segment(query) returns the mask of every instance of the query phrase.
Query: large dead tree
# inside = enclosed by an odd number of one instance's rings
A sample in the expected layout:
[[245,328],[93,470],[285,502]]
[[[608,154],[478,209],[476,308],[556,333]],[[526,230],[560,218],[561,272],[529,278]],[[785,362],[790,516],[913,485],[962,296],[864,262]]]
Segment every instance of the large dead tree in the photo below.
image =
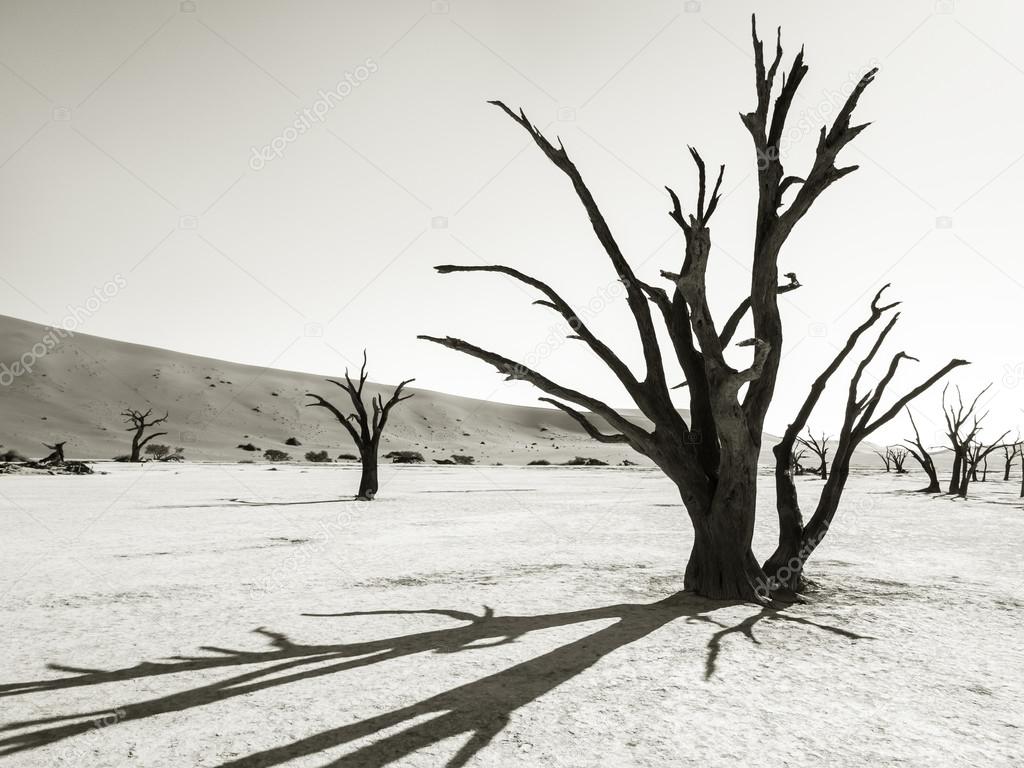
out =
[[414,394],[402,395],[403,389],[415,379],[404,380],[397,386],[386,403],[379,393],[371,397],[372,416],[368,411],[363,400],[363,392],[367,379],[367,357],[365,351],[357,385],[353,383],[346,368],[344,382],[332,379],[326,380],[347,392],[355,412],[346,414],[321,396],[309,392],[306,396],[315,400],[306,407],[322,407],[331,412],[350,435],[360,455],[361,467],[361,477],[356,499],[373,500],[378,490],[378,456],[380,440],[391,410],[400,402],[411,398]]
[[913,439],[906,439],[907,449],[910,454],[918,463],[928,478],[928,484],[925,488],[919,489],[920,492],[929,493],[941,493],[941,487],[935,465],[930,453],[923,443],[918,429],[909,408],[906,411],[910,420],[914,433]]
[[151,418],[152,408],[144,412],[132,409],[127,409],[121,413],[125,424],[129,425],[125,431],[133,433],[129,461],[134,462],[141,462],[141,452],[144,446],[154,438],[166,435],[166,432],[157,432],[144,436],[146,430],[158,425],[167,421],[169,414],[159,418]]
[[829,450],[828,442],[831,438],[824,433],[821,434],[820,438],[814,436],[810,429],[808,429],[805,437],[798,437],[797,441],[814,455],[818,461],[818,467],[811,472],[818,475],[822,479],[827,479],[828,473],[828,463],[827,459]]
[[[758,458],[766,413],[774,395],[783,345],[782,325],[778,306],[780,253],[792,230],[827,188],[857,168],[836,166],[837,155],[867,126],[850,123],[854,108],[877,72],[872,69],[856,84],[830,126],[822,126],[811,166],[802,176],[785,174],[780,149],[793,99],[808,70],[801,50],[780,82],[781,34],[770,63],[753,26],[756,107],[740,117],[753,140],[757,164],[758,196],[749,294],[719,327],[707,300],[706,277],[712,242],[709,224],[721,200],[724,165],[711,185],[700,153],[690,148],[698,176],[695,208],[687,215],[675,190],[667,189],[672,202],[671,217],[684,233],[685,251],[679,272],[662,272],[672,283],[671,291],[646,283],[636,276],[584,179],[561,142],[553,143],[521,111],[515,112],[500,101],[492,103],[525,130],[547,158],[571,183],[597,238],[624,287],[646,366],[643,376],[634,373],[591,329],[563,297],[543,281],[504,265],[438,266],[439,273],[486,272],[503,274],[540,292],[537,304],[557,312],[572,328],[571,338],[581,341],[607,366],[654,428],[649,430],[594,397],[554,381],[535,370],[456,337],[419,337],[487,362],[509,378],[527,381],[551,397],[541,398],[567,413],[596,441],[624,444],[649,457],[676,485],[695,532],[684,579],[686,589],[708,597],[767,602],[765,584],[773,584],[752,552]],[[851,408],[865,418],[844,432],[823,495],[827,495],[809,524],[812,537],[833,515],[846,480],[851,446],[892,416],[872,418],[878,402],[872,394],[855,398]],[[673,353],[688,386],[690,421],[684,420],[672,399],[651,305],[666,326]],[[805,534],[795,502],[795,487],[786,489],[785,509],[795,509],[796,518],[785,520],[786,532],[776,553],[784,564],[799,553]],[[752,317],[753,336],[737,345],[753,351],[747,363],[733,364],[726,352],[746,314]],[[791,460],[796,437],[806,424],[806,415],[779,454],[778,470],[792,487]],[[898,402],[895,412],[959,363],[953,361]],[[601,418],[610,432],[593,421]],[[834,372],[831,366],[820,385]]]
[[976,409],[980,398],[991,388],[991,384],[982,389],[970,404],[965,404],[959,387],[955,387],[956,401],[950,396],[947,404],[948,384],[943,388],[942,401],[947,436],[953,456],[953,462],[950,481],[947,493],[952,494],[959,494],[969,462],[968,453],[973,442],[981,429],[987,413],[978,415]]

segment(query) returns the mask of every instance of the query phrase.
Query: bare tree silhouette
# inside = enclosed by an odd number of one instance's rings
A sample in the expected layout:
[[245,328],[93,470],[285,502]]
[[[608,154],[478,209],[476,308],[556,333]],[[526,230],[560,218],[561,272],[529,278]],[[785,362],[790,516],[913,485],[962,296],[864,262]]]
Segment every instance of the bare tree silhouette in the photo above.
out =
[[1003,440],[1010,432],[1006,431],[997,440],[987,446],[980,440],[974,437],[966,443],[965,457],[962,469],[957,495],[962,498],[967,497],[971,481],[978,481],[978,468],[983,465],[987,468],[987,457],[992,453],[1004,447]]
[[1012,442],[1003,446],[1004,458],[1004,467],[1003,480],[1009,482],[1013,464],[1015,458],[1022,455],[1022,444],[1018,433],[1017,438]]
[[953,462],[950,481],[947,493],[952,494],[959,494],[965,472],[969,462],[968,453],[971,444],[981,428],[981,424],[987,413],[979,416],[975,413],[980,398],[992,387],[991,383],[980,391],[973,401],[965,405],[959,386],[955,387],[956,403],[951,400],[947,405],[947,396],[949,388],[948,383],[943,390],[942,400],[944,417],[946,423],[947,435],[953,455]]
[[144,412],[132,409],[127,409],[121,413],[125,424],[129,425],[125,431],[133,432],[130,457],[130,462],[140,462],[142,449],[148,442],[157,437],[166,435],[168,432],[156,432],[144,437],[145,431],[167,421],[169,414],[165,413],[164,417],[150,419],[152,408]]
[[41,464],[61,464],[65,462],[64,447],[67,441],[64,441],[51,445],[43,443],[44,446],[52,452],[40,461]]
[[[752,18],[757,106],[740,118],[753,139],[758,172],[758,194],[750,291],[719,331],[707,300],[706,277],[712,242],[709,224],[720,202],[724,166],[720,167],[715,182],[709,186],[704,159],[690,147],[698,177],[695,212],[685,214],[679,196],[670,188],[671,217],[683,231],[686,247],[680,273],[662,272],[673,285],[672,293],[637,278],[590,190],[562,143],[553,144],[525,115],[498,101],[492,102],[525,131],[555,167],[567,177],[588,216],[596,236],[625,289],[627,303],[635,323],[647,371],[640,379],[588,326],[562,296],[542,281],[505,265],[438,266],[439,273],[486,272],[502,274],[535,289],[543,296],[535,303],[558,312],[571,328],[570,338],[582,341],[613,373],[654,429],[650,432],[600,400],[556,382],[520,363],[455,337],[419,337],[486,362],[511,379],[527,381],[551,397],[541,398],[571,415],[594,440],[627,445],[650,458],[675,483],[695,533],[684,581],[687,589],[712,598],[766,601],[763,584],[770,583],[751,550],[755,509],[757,464],[766,413],[774,395],[784,339],[777,294],[800,283],[790,273],[788,286],[779,286],[779,255],[792,231],[826,189],[858,168],[836,166],[837,155],[868,126],[850,123],[859,99],[876,75],[875,68],[862,76],[829,126],[822,126],[811,166],[803,177],[784,173],[780,148],[792,102],[808,69],[801,49],[773,98],[783,54],[780,29],[773,60],[768,64]],[[691,422],[686,422],[673,403],[651,308],[652,302],[665,324],[676,361],[684,373]],[[734,368],[725,355],[741,320],[750,313],[754,336],[737,344],[753,350],[752,361]],[[865,423],[849,427],[844,448],[878,426],[866,423],[878,404],[871,393],[849,407],[865,416]],[[837,505],[847,475],[833,471],[826,507]],[[787,561],[800,550],[800,536],[791,528],[779,548]],[[784,451],[782,472],[791,484],[791,446]],[[918,393],[961,362],[955,360],[914,392]],[[601,418],[612,431],[602,431],[592,418]],[[831,520],[834,508],[821,514]]]
[[908,472],[904,467],[906,459],[909,457],[910,453],[906,447],[899,445],[890,446],[886,449],[891,459],[892,465],[897,474],[904,474]]
[[806,448],[818,459],[819,465],[812,473],[819,475],[823,479],[827,479],[828,473],[827,455],[829,451],[828,442],[831,438],[824,433],[818,439],[813,435],[810,429],[808,429],[805,437],[797,437],[798,442]]
[[926,493],[941,493],[941,487],[934,462],[928,450],[923,443],[918,429],[909,408],[906,411],[914,432],[914,438],[906,440],[908,452],[918,462],[928,478],[928,485],[919,491]]
[[397,386],[388,401],[384,402],[382,395],[376,394],[371,399],[372,417],[368,412],[363,400],[363,391],[368,375],[366,370],[367,356],[365,351],[357,385],[353,383],[346,368],[344,382],[331,379],[326,380],[341,388],[349,395],[354,411],[347,415],[321,396],[310,393],[305,396],[315,399],[306,407],[323,407],[333,414],[350,435],[359,452],[361,463],[361,476],[357,499],[372,500],[378,491],[378,456],[380,440],[392,408],[400,402],[412,398],[412,394],[402,395],[403,388],[415,379],[404,380]]
[[881,450],[874,450],[873,452],[882,459],[886,473],[891,472],[892,466],[892,456],[889,448],[886,447]]

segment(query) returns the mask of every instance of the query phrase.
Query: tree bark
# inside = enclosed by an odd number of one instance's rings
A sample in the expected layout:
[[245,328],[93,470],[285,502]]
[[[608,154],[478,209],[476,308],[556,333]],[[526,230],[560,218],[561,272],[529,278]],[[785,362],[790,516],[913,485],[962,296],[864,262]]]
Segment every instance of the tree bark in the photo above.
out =
[[373,500],[378,490],[378,462],[376,452],[365,454],[361,460],[361,478],[357,498],[364,500]]

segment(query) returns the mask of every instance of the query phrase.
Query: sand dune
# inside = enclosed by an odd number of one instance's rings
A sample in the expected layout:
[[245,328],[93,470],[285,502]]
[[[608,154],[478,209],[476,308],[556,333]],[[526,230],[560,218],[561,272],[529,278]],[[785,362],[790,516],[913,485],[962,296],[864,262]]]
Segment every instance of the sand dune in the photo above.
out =
[[[243,451],[236,446],[245,443],[288,451],[297,461],[308,451],[327,450],[332,457],[355,451],[348,435],[321,409],[304,408],[306,392],[314,391],[345,404],[347,396],[318,375],[250,366],[76,333],[64,338],[44,326],[0,315],[0,389],[4,405],[0,444],[32,457],[44,454],[42,444],[66,439],[68,458],[103,460],[127,453],[129,438],[119,414],[127,406],[169,413],[165,436],[156,441],[184,448],[187,459],[202,461],[260,460],[262,453]],[[478,463],[525,464],[538,458],[561,463],[579,454],[617,464],[626,459],[645,465],[648,461],[624,446],[595,443],[567,415],[549,408],[508,405],[413,388],[416,396],[393,411],[381,450],[418,450],[430,461],[459,453],[474,456]],[[877,461],[866,447],[857,463],[872,465]],[[15,364],[26,355],[31,371],[20,372]],[[391,393],[388,385],[368,384],[368,390]],[[765,462],[775,438],[765,435]],[[302,442],[298,448],[284,445],[291,436]]]

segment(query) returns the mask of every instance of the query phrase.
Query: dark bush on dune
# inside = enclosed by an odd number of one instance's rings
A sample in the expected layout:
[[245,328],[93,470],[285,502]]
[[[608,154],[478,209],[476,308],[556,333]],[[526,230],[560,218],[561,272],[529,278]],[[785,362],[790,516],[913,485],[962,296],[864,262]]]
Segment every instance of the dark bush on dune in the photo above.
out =
[[607,462],[594,458],[581,457],[577,456],[572,459],[563,463],[563,466],[608,466]]
[[246,443],[244,444],[239,444],[236,448],[247,451],[260,451],[260,449],[251,443]]
[[268,460],[272,462],[287,461],[291,460],[290,454],[276,449],[269,449],[264,452],[264,457]]
[[354,461],[359,460],[359,457],[353,454],[345,453],[346,454],[341,454],[337,457],[339,461]]
[[291,446],[299,446],[303,444],[295,437],[289,437],[285,442],[286,445]]
[[384,458],[390,458],[393,463],[424,463],[424,458],[420,452],[412,451],[392,451],[384,455]]
[[471,465],[475,463],[475,458],[472,456],[455,454],[451,456],[451,458],[455,464],[464,465]]
[[543,459],[539,459],[528,462],[527,466],[550,466],[551,462]]
[[332,462],[326,450],[321,451],[311,451],[306,453],[305,456],[306,461],[316,463]]

